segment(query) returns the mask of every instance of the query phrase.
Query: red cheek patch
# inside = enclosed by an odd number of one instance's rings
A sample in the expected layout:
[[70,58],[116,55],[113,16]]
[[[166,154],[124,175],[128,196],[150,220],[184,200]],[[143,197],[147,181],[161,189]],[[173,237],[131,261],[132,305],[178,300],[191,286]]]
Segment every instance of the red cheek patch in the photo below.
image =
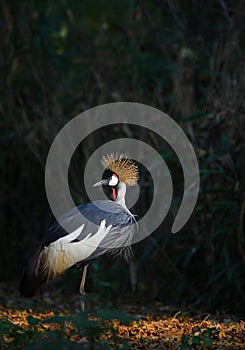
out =
[[117,192],[115,188],[112,189],[112,194],[113,200],[116,200],[117,196]]

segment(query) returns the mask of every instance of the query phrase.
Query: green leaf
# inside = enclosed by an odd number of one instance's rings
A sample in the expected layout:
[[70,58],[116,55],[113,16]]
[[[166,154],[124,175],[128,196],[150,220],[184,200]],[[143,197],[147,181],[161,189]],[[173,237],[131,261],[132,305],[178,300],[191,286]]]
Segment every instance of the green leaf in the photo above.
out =
[[103,320],[107,320],[116,319],[122,323],[127,324],[131,323],[134,319],[132,316],[129,316],[117,310],[113,310],[104,309],[97,311],[97,315],[103,319]]
[[204,347],[208,347],[212,345],[212,339],[208,337],[204,337],[203,341],[203,345]]
[[39,320],[38,319],[31,316],[30,315],[27,319],[28,322],[30,326],[34,326],[39,323]]

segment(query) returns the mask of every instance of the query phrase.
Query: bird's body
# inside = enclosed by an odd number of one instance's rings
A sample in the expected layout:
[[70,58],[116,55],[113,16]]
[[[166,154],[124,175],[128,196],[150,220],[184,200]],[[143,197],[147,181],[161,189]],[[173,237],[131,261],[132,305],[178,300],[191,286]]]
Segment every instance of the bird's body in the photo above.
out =
[[[110,157],[111,162],[106,164],[106,178],[95,185],[105,185],[113,187],[113,196],[114,200],[102,200],[86,203],[72,209],[64,215],[50,227],[43,241],[35,253],[29,260],[25,269],[20,285],[20,293],[24,296],[30,297],[34,295],[38,287],[44,282],[55,278],[60,275],[70,267],[79,263],[80,266],[85,266],[98,257],[106,253],[123,253],[126,257],[130,256],[132,240],[137,229],[137,225],[134,217],[125,205],[126,182],[120,182],[119,177],[114,171],[113,162],[124,160],[124,171],[126,164],[130,165],[132,171],[132,162],[126,158],[127,162],[122,156],[112,155]],[[120,175],[120,167],[116,169]],[[109,168],[112,163],[112,169]]]

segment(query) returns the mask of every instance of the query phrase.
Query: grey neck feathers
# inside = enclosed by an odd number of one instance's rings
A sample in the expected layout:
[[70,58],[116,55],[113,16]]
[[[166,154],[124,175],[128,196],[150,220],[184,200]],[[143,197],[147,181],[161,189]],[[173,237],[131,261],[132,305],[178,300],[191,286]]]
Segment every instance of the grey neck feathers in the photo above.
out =
[[116,202],[122,206],[127,209],[125,202],[126,188],[126,184],[124,182],[120,182],[117,187],[117,197],[115,201]]

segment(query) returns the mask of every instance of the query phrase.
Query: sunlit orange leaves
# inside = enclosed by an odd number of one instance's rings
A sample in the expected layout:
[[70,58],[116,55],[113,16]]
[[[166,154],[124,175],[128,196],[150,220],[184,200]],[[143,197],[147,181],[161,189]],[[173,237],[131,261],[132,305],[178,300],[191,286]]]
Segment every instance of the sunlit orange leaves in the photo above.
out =
[[58,341],[61,345],[65,342],[72,342],[85,349],[87,348],[96,349],[99,345],[101,349],[111,347],[121,349],[125,348],[125,343],[129,348],[136,349],[222,349],[240,349],[244,348],[245,331],[245,321],[236,322],[227,319],[222,322],[215,320],[201,319],[184,316],[179,313],[172,316],[160,315],[153,316],[149,314],[138,317],[133,316],[135,320],[125,324],[122,320],[119,312],[107,311],[106,310],[88,314],[70,312],[68,313],[51,311],[39,312],[35,312],[31,308],[22,310],[16,310],[3,307],[0,311],[1,343],[1,349],[9,349],[10,347],[16,349],[21,349],[27,344],[31,343],[34,350],[36,342],[44,342],[44,348],[45,342]]

